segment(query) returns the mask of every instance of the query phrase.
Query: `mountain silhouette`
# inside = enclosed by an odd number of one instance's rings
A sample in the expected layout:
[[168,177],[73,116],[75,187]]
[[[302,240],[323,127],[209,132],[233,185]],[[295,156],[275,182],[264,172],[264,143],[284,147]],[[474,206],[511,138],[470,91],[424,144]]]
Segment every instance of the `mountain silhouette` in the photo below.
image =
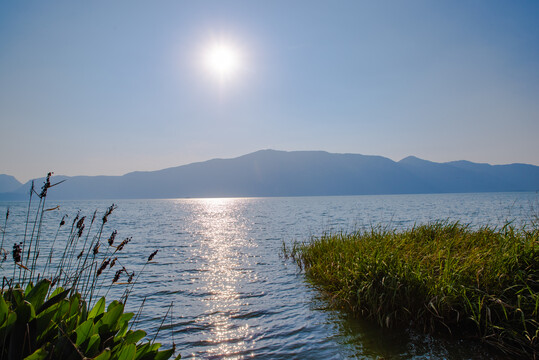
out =
[[[104,199],[149,198],[216,197],[253,197],[343,195],[484,192],[539,191],[539,166],[521,164],[499,165],[479,164],[466,161],[439,163],[424,160],[411,156],[396,162],[385,157],[355,154],[336,154],[320,151],[291,151],[262,150],[232,159],[215,159],[156,171],[128,173],[122,176],[53,176],[53,183],[66,179],[62,184],[50,191],[49,196],[56,199]],[[0,179],[0,199],[23,199],[28,197],[30,182],[17,186],[4,174]],[[41,187],[43,179],[35,179],[36,190]]]

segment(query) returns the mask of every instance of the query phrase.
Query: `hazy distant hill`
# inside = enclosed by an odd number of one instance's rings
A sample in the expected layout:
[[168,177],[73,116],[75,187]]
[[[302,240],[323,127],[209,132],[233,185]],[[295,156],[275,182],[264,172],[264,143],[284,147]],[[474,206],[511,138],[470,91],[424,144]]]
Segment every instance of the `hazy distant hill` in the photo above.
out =
[[21,187],[22,184],[14,177],[9,175],[0,174],[0,193],[9,192],[13,191]]
[[[54,198],[71,199],[167,198],[188,197],[232,197],[383,194],[466,192],[532,191],[539,190],[539,167],[525,164],[498,165],[480,164],[463,161],[444,163],[431,162],[412,157],[396,162],[384,157],[353,154],[335,154],[319,151],[298,151],[292,152],[264,150],[231,159],[218,159],[150,172],[135,172],[120,176],[99,176],[53,177],[54,181],[68,180],[50,192]],[[8,194],[0,194],[0,198],[26,197],[31,184],[27,183]],[[40,179],[36,184],[37,189],[43,184]]]

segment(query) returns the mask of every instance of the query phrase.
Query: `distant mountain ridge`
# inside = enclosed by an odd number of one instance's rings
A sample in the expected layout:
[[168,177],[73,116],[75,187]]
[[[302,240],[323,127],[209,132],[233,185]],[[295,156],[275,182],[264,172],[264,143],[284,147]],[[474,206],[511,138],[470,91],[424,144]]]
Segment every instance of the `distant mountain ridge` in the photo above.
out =
[[[430,162],[411,156],[396,162],[385,157],[355,154],[336,154],[320,151],[292,151],[262,150],[232,159],[216,159],[150,172],[134,172],[119,176],[53,176],[53,182],[68,180],[50,192],[50,197],[58,199],[103,199],[148,198],[217,197],[257,197],[384,194],[479,192],[539,191],[539,166],[523,164],[493,165],[459,161],[443,163]],[[21,185],[15,178],[0,174],[0,199],[6,200],[27,198],[31,182]],[[42,183],[41,179],[35,181],[36,188],[40,188]]]
[[9,192],[14,191],[22,186],[22,184],[14,177],[9,175],[1,174],[0,175],[0,192]]
[[0,190],[3,191],[11,191],[16,189],[22,185],[15,177],[9,175],[1,174],[0,175]]

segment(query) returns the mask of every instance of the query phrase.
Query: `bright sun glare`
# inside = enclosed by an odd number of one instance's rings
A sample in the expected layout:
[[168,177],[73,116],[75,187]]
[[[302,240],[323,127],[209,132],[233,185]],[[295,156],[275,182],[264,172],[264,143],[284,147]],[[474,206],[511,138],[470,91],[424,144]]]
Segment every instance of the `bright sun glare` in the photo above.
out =
[[237,74],[241,66],[241,54],[238,48],[231,43],[220,41],[208,46],[204,54],[204,64],[208,71],[219,80],[222,81],[229,80]]

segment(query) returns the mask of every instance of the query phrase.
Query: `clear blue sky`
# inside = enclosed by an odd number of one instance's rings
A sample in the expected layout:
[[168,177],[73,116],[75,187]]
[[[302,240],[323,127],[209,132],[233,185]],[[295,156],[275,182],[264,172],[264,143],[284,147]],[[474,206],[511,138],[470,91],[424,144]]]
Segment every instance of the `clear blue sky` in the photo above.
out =
[[[539,1],[212,1],[24,1],[0,1],[0,172],[14,175],[21,181],[44,175],[48,171],[68,175],[118,175],[137,170],[155,170],[218,157],[234,157],[261,149],[310,150],[381,155],[397,161],[409,155],[440,162],[463,159],[494,164],[521,162],[539,165]],[[219,84],[201,67],[200,52],[215,38],[226,38],[236,44],[243,55],[243,67],[227,84]]]

